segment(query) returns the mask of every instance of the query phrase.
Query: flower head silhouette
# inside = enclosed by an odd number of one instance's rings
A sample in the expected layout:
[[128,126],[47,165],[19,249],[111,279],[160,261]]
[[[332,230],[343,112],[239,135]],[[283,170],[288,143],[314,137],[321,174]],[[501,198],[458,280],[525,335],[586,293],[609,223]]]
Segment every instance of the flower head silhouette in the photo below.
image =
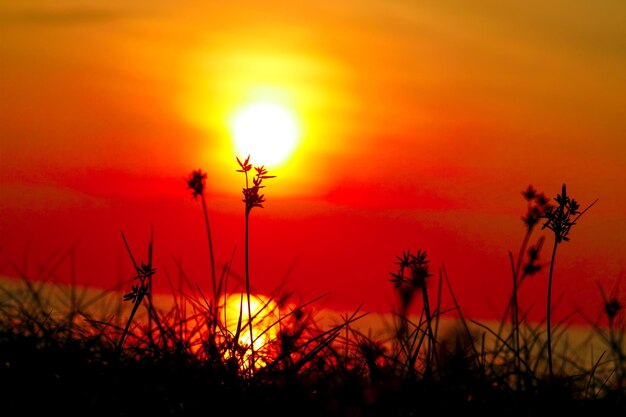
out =
[[246,215],[255,207],[263,208],[263,204],[265,201],[264,194],[260,194],[260,190],[266,187],[261,183],[266,179],[276,178],[272,175],[268,175],[268,171],[264,166],[254,167],[256,174],[252,179],[252,186],[249,185],[248,171],[249,173],[253,167],[249,162],[251,156],[248,156],[243,162],[238,158],[236,158],[241,169],[238,169],[237,172],[241,172],[245,174],[246,184],[242,191],[244,197],[242,201],[246,204]]
[[557,202],[557,206],[547,206],[543,217],[547,219],[542,228],[548,228],[554,233],[556,242],[569,241],[568,235],[570,231],[571,227],[575,225],[578,218],[582,213],[579,211],[580,207],[579,203],[574,199],[567,195],[566,186],[564,183],[562,187],[562,192],[555,197],[555,201]]
[[540,219],[545,217],[547,211],[551,210],[551,206],[549,203],[549,199],[544,194],[539,192],[530,184],[527,189],[522,192],[523,197],[528,203],[528,209],[526,214],[522,218],[523,222],[527,225],[529,231],[533,229]]
[[206,182],[207,174],[198,169],[193,171],[188,178],[187,183],[188,188],[192,190],[192,194],[193,198],[197,198],[199,196],[203,195],[205,187]]

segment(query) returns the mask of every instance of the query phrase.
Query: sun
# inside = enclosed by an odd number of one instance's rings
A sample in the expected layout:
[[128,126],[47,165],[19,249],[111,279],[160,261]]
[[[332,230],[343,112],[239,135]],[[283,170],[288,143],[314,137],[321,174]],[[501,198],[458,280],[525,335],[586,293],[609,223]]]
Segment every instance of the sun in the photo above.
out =
[[284,165],[295,150],[299,137],[299,130],[297,120],[293,113],[285,107],[272,103],[258,102],[245,105],[234,114],[231,123],[231,130],[237,155],[243,157],[251,156],[251,161],[256,165],[264,165],[268,167],[274,167]]
[[[254,294],[250,301],[250,308],[252,312],[252,334],[254,351],[259,355],[255,360],[256,366],[264,366],[266,363],[265,358],[272,353],[272,347],[270,342],[276,339],[278,332],[278,326],[276,325],[280,320],[280,313],[277,303],[271,298],[258,294]],[[246,294],[240,293],[231,294],[225,299],[224,310],[224,314],[220,318],[226,329],[232,336],[239,332],[238,337],[239,344],[249,349],[251,342],[249,330],[248,307],[246,300]],[[249,350],[244,356],[246,362],[250,354]]]

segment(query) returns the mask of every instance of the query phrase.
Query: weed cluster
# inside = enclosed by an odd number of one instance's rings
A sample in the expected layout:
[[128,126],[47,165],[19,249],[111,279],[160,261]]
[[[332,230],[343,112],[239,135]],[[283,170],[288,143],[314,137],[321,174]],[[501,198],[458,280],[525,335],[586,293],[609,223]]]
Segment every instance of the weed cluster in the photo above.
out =
[[[252,167],[248,159],[236,161],[245,177],[243,200],[245,207],[245,293],[231,295],[227,287],[233,258],[217,273],[205,193],[207,175],[197,169],[186,181],[193,197],[201,200],[209,248],[212,294],[206,296],[199,285],[191,281],[180,266],[177,286],[167,274],[159,274],[152,260],[153,237],[148,243],[147,260],[138,263],[123,233],[122,238],[134,266],[129,292],[121,296],[119,287],[96,293],[37,281],[22,273],[19,281],[0,287],[0,380],[3,384],[3,410],[16,415],[59,412],[63,415],[208,415],[222,412],[230,415],[377,416],[410,416],[434,411],[448,414],[452,412],[524,415],[546,415],[556,412],[579,414],[626,411],[626,360],[625,341],[626,319],[616,292],[607,296],[601,288],[605,308],[603,321],[589,321],[606,347],[587,366],[566,350],[554,349],[568,330],[563,323],[551,323],[551,295],[557,246],[564,242],[584,211],[566,192],[565,184],[554,206],[547,197],[530,186],[522,194],[529,208],[522,218],[526,231],[517,257],[510,253],[512,289],[506,310],[497,330],[464,317],[443,264],[433,274],[426,250],[406,251],[396,258],[397,269],[389,278],[398,296],[392,327],[385,336],[376,338],[358,331],[354,323],[365,315],[358,309],[330,328],[321,328],[315,318],[314,300],[298,304],[280,290],[268,298],[250,293],[249,224],[252,209],[264,207],[264,180],[272,178],[264,167]],[[529,323],[517,297],[524,281],[540,271],[543,236],[531,245],[531,235],[540,224],[555,234],[547,287],[546,322]],[[152,294],[152,279],[167,279],[172,292],[167,304],[157,303]],[[443,334],[442,317],[453,314],[457,330]],[[441,297],[447,291],[454,305],[444,309]]]

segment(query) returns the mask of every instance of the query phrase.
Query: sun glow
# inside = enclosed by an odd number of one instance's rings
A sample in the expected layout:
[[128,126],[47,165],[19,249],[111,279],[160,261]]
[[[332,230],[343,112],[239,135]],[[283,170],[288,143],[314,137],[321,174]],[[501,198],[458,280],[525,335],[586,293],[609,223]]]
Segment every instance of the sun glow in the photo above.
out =
[[237,154],[243,158],[251,154],[251,159],[255,165],[264,165],[270,167],[275,167],[285,164],[295,149],[299,138],[299,128],[295,115],[284,107],[273,103],[259,102],[246,105],[236,112],[231,121],[231,129]]
[[[268,348],[268,343],[276,337],[278,329],[275,325],[278,320],[278,306],[273,300],[267,297],[259,295],[252,295],[250,302],[250,308],[252,312],[252,336],[254,340],[253,344],[255,351],[262,351]],[[231,294],[226,298],[225,307],[225,319],[226,329],[232,334],[236,334],[238,325],[241,326],[239,338],[240,343],[244,346],[250,346],[250,334],[248,325],[249,321],[247,298],[245,294]],[[239,320],[241,314],[241,323]]]
[[184,80],[179,103],[180,116],[198,130],[197,142],[191,141],[194,147],[189,153],[193,158],[193,166],[211,165],[213,172],[232,173],[211,184],[216,191],[227,194],[240,193],[241,180],[234,157],[245,158],[250,154],[253,166],[264,165],[280,180],[271,182],[271,197],[323,195],[331,185],[330,178],[324,175],[303,175],[314,168],[319,173],[326,171],[329,156],[338,155],[344,151],[349,126],[343,123],[344,116],[353,111],[353,101],[343,86],[344,68],[321,51],[309,50],[305,57],[299,49],[274,53],[250,44],[249,38],[235,42],[223,45],[210,55],[205,48],[199,48],[187,56],[182,67]]

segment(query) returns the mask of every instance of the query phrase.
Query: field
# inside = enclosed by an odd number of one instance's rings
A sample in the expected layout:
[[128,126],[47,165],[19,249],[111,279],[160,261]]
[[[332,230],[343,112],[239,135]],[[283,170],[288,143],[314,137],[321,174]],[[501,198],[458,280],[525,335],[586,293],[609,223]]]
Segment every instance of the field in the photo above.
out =
[[[45,265],[36,277],[17,271],[18,278],[2,279],[0,306],[0,349],[3,407],[12,415],[146,415],[415,416],[430,413],[534,416],[567,413],[571,415],[619,415],[626,410],[626,345],[624,338],[626,323],[620,299],[599,287],[605,309],[597,319],[586,318],[586,327],[571,327],[567,320],[555,323],[551,319],[551,286],[548,290],[545,321],[526,321],[527,309],[518,303],[517,292],[526,279],[547,266],[551,283],[554,261],[572,229],[592,205],[582,208],[567,192],[565,185],[553,201],[530,186],[523,194],[528,209],[522,220],[527,227],[518,255],[511,253],[511,293],[501,320],[484,323],[463,315],[443,265],[433,271],[426,250],[406,251],[398,255],[388,280],[397,293],[397,306],[382,318],[374,318],[359,309],[345,314],[317,309],[318,299],[295,303],[293,295],[279,290],[268,296],[250,293],[248,263],[248,226],[253,210],[261,208],[265,198],[261,191],[272,177],[264,168],[251,166],[247,161],[238,161],[246,182],[243,191],[246,228],[246,291],[234,294],[229,287],[229,265],[218,272],[213,257],[210,222],[204,196],[206,176],[200,171],[191,172],[187,184],[194,197],[201,201],[211,259],[211,289],[206,293],[181,270],[177,280],[159,274],[152,260],[152,239],[148,240],[145,260],[132,252],[123,233],[121,239],[135,268],[131,279],[107,290],[51,283],[42,278],[59,265]],[[552,235],[550,266],[538,261],[545,239],[533,240],[533,232],[539,228],[547,229]],[[152,280],[169,280],[171,295],[152,294]],[[452,306],[443,306],[440,299],[445,292],[455,301]]]

